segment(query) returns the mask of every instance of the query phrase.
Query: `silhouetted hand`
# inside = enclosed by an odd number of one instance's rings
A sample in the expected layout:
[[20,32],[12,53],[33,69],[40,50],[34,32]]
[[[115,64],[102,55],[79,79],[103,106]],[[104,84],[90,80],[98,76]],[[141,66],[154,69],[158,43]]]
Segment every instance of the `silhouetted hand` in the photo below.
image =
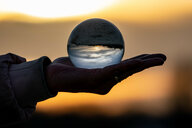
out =
[[54,62],[47,67],[46,78],[47,76],[48,85],[51,90],[55,92],[61,91],[64,92],[87,92],[101,94],[107,94],[111,89],[111,88],[119,82],[135,73],[139,72],[150,67],[162,65],[166,59],[166,56],[162,54],[144,54],[132,58],[130,59],[125,60],[118,64],[96,69],[86,69],[74,67],[69,58],[68,57],[64,57],[56,59]]

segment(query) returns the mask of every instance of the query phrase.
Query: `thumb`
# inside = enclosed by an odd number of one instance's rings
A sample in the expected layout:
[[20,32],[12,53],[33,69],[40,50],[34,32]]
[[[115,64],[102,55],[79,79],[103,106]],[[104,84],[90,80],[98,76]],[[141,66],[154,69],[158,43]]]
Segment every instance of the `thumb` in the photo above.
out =
[[58,63],[63,64],[70,66],[74,66],[73,65],[70,59],[68,58],[70,57],[61,57],[56,59],[52,62],[54,63]]

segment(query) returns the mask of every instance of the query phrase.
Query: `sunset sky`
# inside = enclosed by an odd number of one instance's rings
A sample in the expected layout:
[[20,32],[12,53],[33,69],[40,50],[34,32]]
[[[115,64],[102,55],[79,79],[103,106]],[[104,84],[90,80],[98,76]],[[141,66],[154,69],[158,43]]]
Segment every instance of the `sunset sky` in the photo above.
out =
[[[107,18],[114,19],[129,21],[142,21],[140,22],[149,21],[170,20],[170,19],[188,15],[192,13],[192,0],[53,0],[33,0],[29,1],[23,0],[0,0],[0,8],[1,20],[3,19],[10,18],[10,15],[15,14],[24,14],[30,16],[41,18],[46,18],[46,20],[50,20],[50,18],[73,18],[78,19],[84,17],[90,17],[95,16]],[[13,16],[11,17],[15,19],[20,20]],[[36,20],[31,18],[30,18],[31,21]],[[27,20],[23,16],[23,20]]]
[[168,111],[173,90],[174,76],[174,68],[182,62],[184,64],[192,61],[192,50],[191,52],[192,44],[192,0],[27,0],[0,0],[0,54],[4,54],[8,52],[12,52],[22,56],[30,60],[36,59],[44,55],[48,56],[53,60],[58,57],[67,56],[67,43],[69,35],[75,26],[86,19],[95,17],[107,19],[116,25],[121,31],[125,41],[125,54],[123,59],[145,53],[163,53],[167,55],[168,59],[164,66],[150,69],[132,76],[115,86],[108,95],[104,96],[94,94],[76,93],[78,94],[64,93],[59,93],[57,97],[39,103],[37,107],[37,111],[45,113],[58,114],[70,112],[76,112],[79,108],[84,109],[88,106],[93,106],[104,112],[112,114],[121,113],[125,111],[134,110],[143,111],[147,113],[158,114]]

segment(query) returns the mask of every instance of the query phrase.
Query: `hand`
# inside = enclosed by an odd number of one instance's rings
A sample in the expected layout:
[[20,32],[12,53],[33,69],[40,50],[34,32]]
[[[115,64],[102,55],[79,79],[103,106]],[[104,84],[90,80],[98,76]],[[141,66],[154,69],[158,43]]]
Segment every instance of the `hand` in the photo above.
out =
[[96,69],[86,69],[74,67],[69,58],[68,57],[64,57],[56,59],[54,62],[47,67],[46,74],[48,85],[51,90],[56,92],[60,91],[65,92],[87,92],[101,94],[107,94],[111,89],[111,88],[119,82],[131,75],[138,72],[151,67],[156,66],[162,65],[166,59],[166,56],[162,54],[144,54],[132,58],[130,59],[125,60],[118,64]]

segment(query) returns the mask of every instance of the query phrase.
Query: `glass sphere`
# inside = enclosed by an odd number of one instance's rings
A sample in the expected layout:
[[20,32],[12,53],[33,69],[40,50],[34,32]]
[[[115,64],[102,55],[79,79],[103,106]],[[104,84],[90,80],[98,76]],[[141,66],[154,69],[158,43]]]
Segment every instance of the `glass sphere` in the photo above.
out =
[[83,22],[76,26],[70,35],[68,42],[67,50],[68,50],[69,57],[72,62],[76,67],[83,68],[91,69],[96,68],[103,68],[103,67],[111,65],[120,63],[124,53],[124,41],[121,33],[116,26],[111,23],[107,21],[102,19],[95,18],[93,19],[89,19]]

